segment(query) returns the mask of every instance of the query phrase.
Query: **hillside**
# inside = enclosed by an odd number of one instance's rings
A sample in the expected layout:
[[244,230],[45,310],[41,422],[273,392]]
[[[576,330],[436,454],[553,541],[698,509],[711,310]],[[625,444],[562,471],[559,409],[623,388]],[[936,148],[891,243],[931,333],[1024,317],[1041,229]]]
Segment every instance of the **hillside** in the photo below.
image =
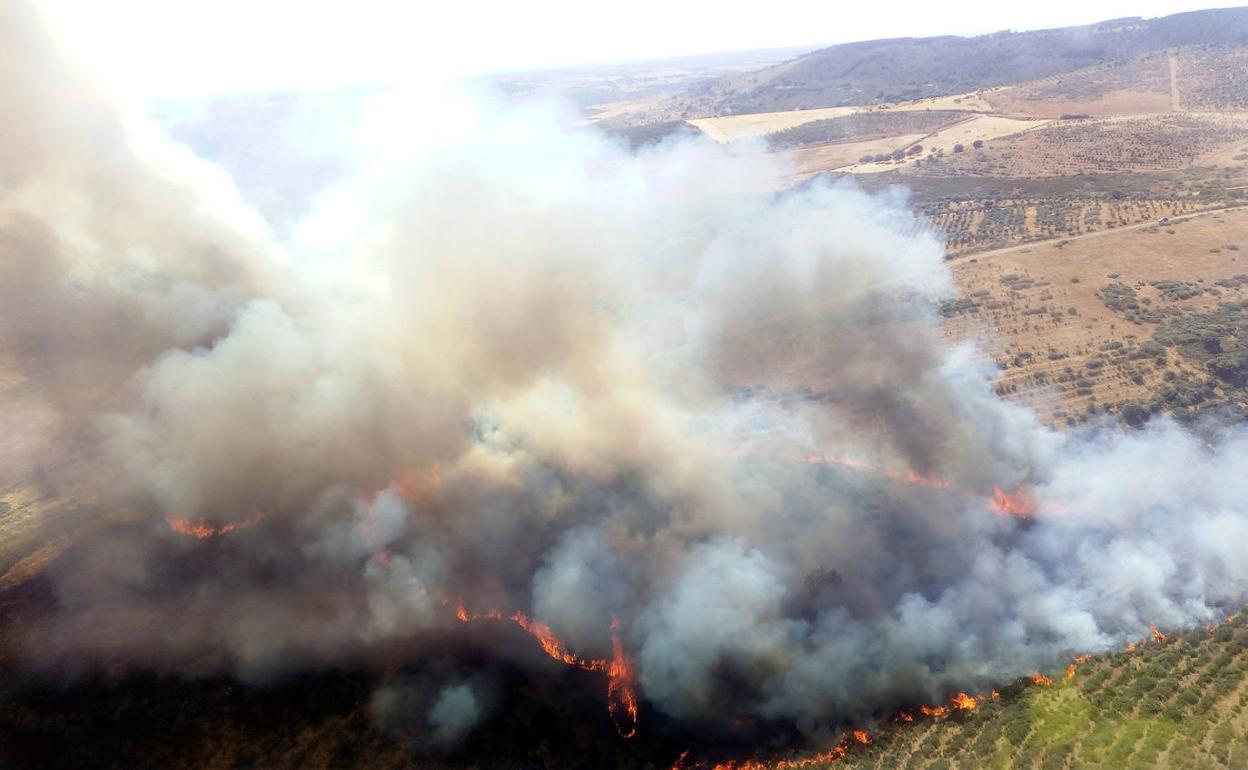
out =
[[[164,675],[138,674],[84,677],[71,687],[45,688],[33,680],[12,680],[0,708],[5,740],[0,742],[0,764],[7,767],[158,766],[170,768],[263,767],[327,768],[354,765],[394,768],[514,767],[518,768],[623,767],[704,770],[725,756],[699,756],[695,746],[680,760],[683,745],[653,733],[623,743],[595,733],[591,695],[578,695],[556,712],[537,696],[525,699],[503,733],[469,747],[464,755],[445,758],[404,748],[406,730],[380,730],[369,693],[378,681],[374,675],[346,670],[302,677],[261,687],[243,687],[228,678],[186,679]],[[1178,632],[1129,650],[1082,660],[1070,675],[1048,671],[1051,683],[1024,678],[991,694],[978,694],[971,710],[949,705],[929,716],[913,709],[868,726],[864,743],[847,740],[845,757],[784,766],[783,760],[811,760],[814,755],[774,749],[735,759],[737,770],[778,770],[783,767],[873,770],[1091,770],[1098,768],[1208,770],[1244,767],[1248,729],[1248,628],[1241,616],[1215,627]],[[525,735],[532,729],[554,729],[568,740],[535,746]],[[564,676],[548,686],[565,689],[570,682]]]
[[844,766],[869,770],[980,770],[1079,770],[1083,768],[1180,769],[1243,767],[1248,761],[1248,714],[1248,627],[1239,619],[1215,629],[1196,629],[1112,655],[1096,657],[1079,664],[1070,676],[1052,671],[1052,684],[1036,684],[1026,679],[1001,691],[1000,697],[981,699],[975,709],[936,720],[919,718],[912,723],[899,723],[875,736],[871,744],[857,751]]
[[1248,43],[1248,8],[1235,8],[1182,13],[1154,19],[1124,18],[1086,26],[1024,32],[1003,32],[968,38],[951,36],[878,40],[830,46],[751,73],[735,74],[697,84],[664,102],[662,111],[671,117],[686,118],[903,101],[981,90],[1049,77],[1176,46]]

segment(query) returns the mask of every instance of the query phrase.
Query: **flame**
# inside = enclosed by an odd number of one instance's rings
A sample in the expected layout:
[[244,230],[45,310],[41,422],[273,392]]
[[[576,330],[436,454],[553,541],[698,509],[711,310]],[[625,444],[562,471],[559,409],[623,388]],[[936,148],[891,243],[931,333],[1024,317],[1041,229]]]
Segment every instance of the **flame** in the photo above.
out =
[[1151,636],[1157,644],[1164,644],[1168,636],[1159,630],[1154,622],[1150,621],[1149,626]]
[[840,742],[827,751],[807,757],[792,759],[784,759],[771,762],[766,762],[755,760],[748,760],[740,762],[732,760],[715,764],[711,770],[796,770],[800,768],[811,768],[844,758],[848,752],[850,744],[848,738],[842,738]]
[[186,517],[167,516],[166,520],[170,529],[176,533],[193,536],[199,539],[205,539],[220,536],[258,524],[266,516],[263,511],[254,513],[249,519],[217,526],[209,525],[202,519],[197,523],[193,523]]
[[920,705],[919,709],[922,714],[929,717],[938,718],[945,715],[948,710],[946,706],[929,707]]
[[1091,659],[1091,654],[1083,654],[1072,659],[1072,663],[1068,665],[1065,676],[1068,679],[1073,679],[1075,675],[1077,668],[1084,663]]
[[[971,496],[975,493],[955,487],[949,480],[936,476],[924,476],[913,471],[901,471],[896,469],[875,466],[865,462],[831,454],[818,455],[814,454],[801,458],[806,462],[812,464],[832,464],[869,471],[912,486],[950,490]],[[1019,486],[1012,494],[1004,491],[1000,486],[994,485],[994,495],[986,504],[986,508],[994,513],[1021,518],[1033,518],[1038,506],[1035,498],[1028,492]]]
[[958,692],[953,698],[951,702],[955,709],[961,711],[974,711],[977,706],[977,699],[962,692]]
[[997,699],[1000,695],[999,691],[995,690],[991,690],[991,699]]
[[898,718],[899,721],[908,722],[914,722],[914,717],[909,713],[904,711],[899,713]]
[[1133,653],[1136,651],[1137,647],[1136,643],[1132,641],[1128,641],[1126,648],[1127,653]]
[[987,504],[988,509],[995,513],[1022,518],[1031,518],[1035,513],[1037,506],[1034,497],[1020,487],[1015,489],[1014,493],[1007,493],[1000,487],[994,485],[994,492],[992,500]]
[[909,470],[905,471],[890,468],[880,467],[861,461],[832,454],[818,455],[806,455],[803,460],[810,464],[833,464],[868,471],[886,476],[891,479],[910,485],[938,489],[953,489],[953,485],[947,480],[937,476],[925,476]]
[[1030,677],[1034,685],[1046,687],[1050,686],[1053,682],[1052,678],[1047,676],[1040,672],[1036,672]]
[[410,500],[419,495],[426,495],[431,493],[441,485],[440,462],[435,462],[430,468],[429,472],[422,478],[418,478],[410,471],[404,471],[397,476],[394,483],[395,490],[406,500]]
[[[621,737],[630,738],[636,734],[638,711],[634,672],[631,660],[625,655],[619,633],[620,625],[618,618],[613,618],[611,624],[612,658],[584,658],[570,652],[548,625],[530,618],[523,611],[518,610],[506,618],[534,637],[548,656],[567,665],[590,671],[606,673],[608,682],[607,687],[608,710]],[[484,613],[470,613],[461,602],[455,609],[456,619],[466,623],[481,620],[503,620],[503,614],[497,610],[490,610]]]
[[853,729],[852,734],[854,740],[863,745],[869,745],[872,741],[868,732],[860,729]]
[[[619,734],[625,738],[632,738],[636,733],[638,706],[634,682],[635,678],[631,661],[624,653],[619,633],[620,624],[618,618],[613,617],[611,625],[613,656],[607,667],[608,681],[608,709]],[[620,708],[628,715],[627,729],[622,729],[619,714]]]
[[[419,480],[412,472],[408,471],[398,474],[389,487],[394,490],[405,500],[411,501],[418,495],[430,494],[441,483],[440,464],[435,462],[426,476]],[[385,567],[391,567],[391,554],[385,546],[379,544],[380,538],[378,527],[374,515],[372,498],[366,498],[364,502],[365,508],[365,516],[357,525],[361,535],[367,544],[374,549],[374,557]]]

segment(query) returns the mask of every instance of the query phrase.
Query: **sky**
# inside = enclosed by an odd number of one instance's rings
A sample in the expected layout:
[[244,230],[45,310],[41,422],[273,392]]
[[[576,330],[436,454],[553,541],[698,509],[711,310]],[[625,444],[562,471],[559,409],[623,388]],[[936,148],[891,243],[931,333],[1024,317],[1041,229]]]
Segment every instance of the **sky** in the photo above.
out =
[[770,0],[750,3],[696,0],[634,0],[610,4],[571,0],[528,0],[508,2],[401,2],[386,0],[38,0],[65,48],[114,89],[141,99],[289,88],[319,88],[366,84],[404,84],[425,77],[528,70],[762,48],[830,44],[885,37],[988,33],[1005,29],[1026,30],[1086,23],[1126,16],[1156,16],[1219,5],[1209,0],[1101,0],[1095,3],[1054,0],[1039,3],[888,0],[884,2],[844,4],[829,1]]

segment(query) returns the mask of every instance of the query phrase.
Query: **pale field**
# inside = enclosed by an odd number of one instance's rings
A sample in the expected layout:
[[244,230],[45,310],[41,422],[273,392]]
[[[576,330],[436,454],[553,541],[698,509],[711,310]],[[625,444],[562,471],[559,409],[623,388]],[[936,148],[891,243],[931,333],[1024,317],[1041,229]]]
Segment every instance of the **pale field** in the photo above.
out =
[[1132,61],[1100,65],[992,90],[987,97],[993,112],[1030,117],[1059,117],[1065,114],[1084,114],[1098,117],[1127,114],[1145,114],[1169,112],[1174,109],[1174,84],[1170,57],[1161,52],[1155,52]]
[[717,142],[724,143],[752,137],[760,137],[815,121],[864,112],[898,112],[928,110],[947,110],[977,112],[989,112],[992,108],[979,92],[974,92],[908,102],[866,106],[835,107],[751,114],[695,119],[687,121]]
[[[79,537],[117,519],[117,512],[100,512],[87,505],[97,499],[101,485],[83,456],[82,449],[69,439],[54,451],[32,451],[33,447],[46,446],[45,440],[54,430],[55,420],[32,383],[23,376],[12,357],[0,354],[0,420],[6,427],[5,441],[0,442],[0,476],[6,480],[0,484],[0,591],[21,582],[36,572]],[[56,486],[35,481],[34,462],[41,463],[48,476],[60,480]]]
[[1130,114],[1149,114],[1171,112],[1171,94],[1167,91],[1152,90],[1148,91],[1126,90],[1115,91],[1094,97],[1063,99],[1051,97],[1033,98],[1022,88],[1007,88],[993,94],[992,100],[995,111],[1017,116],[1054,118],[1069,114],[1084,114],[1096,117]]
[[983,92],[978,91],[966,93],[937,97],[907,102],[889,103],[873,109],[887,111],[942,110],[954,110],[976,112],[993,112],[994,108],[990,102],[984,97],[984,93],[989,93],[993,91]]
[[[906,134],[896,136],[853,142],[837,143],[799,149],[792,152],[793,163],[799,171],[796,175],[786,178],[784,186],[801,182],[816,174],[856,164],[859,158],[866,154],[888,154],[897,149],[906,147],[922,139],[925,134]],[[891,161],[881,165],[887,167],[896,165]]]
[[[1195,161],[1193,165],[1204,166],[1216,166],[1243,170],[1248,169],[1248,162],[1244,159],[1237,159],[1236,156],[1248,154],[1248,140],[1230,143],[1212,152],[1203,155]],[[1219,114],[1224,117],[1240,120],[1248,124],[1248,113],[1238,112]]]
[[725,143],[753,137],[759,137],[815,121],[833,118],[856,113],[862,110],[858,107],[835,107],[807,110],[793,110],[784,112],[758,113],[712,118],[695,119],[686,121],[717,142]]
[[962,144],[969,152],[974,141],[979,140],[986,142],[1035,130],[1054,122],[1048,119],[1020,119],[994,115],[977,115],[921,138],[923,152],[900,162],[854,164],[837,170],[855,173],[876,173],[904,166],[911,166],[933,151],[953,154],[955,145]]
[[[1083,413],[1093,398],[1102,405],[1127,399],[1147,399],[1165,371],[1150,369],[1142,386],[1106,368],[1093,380],[1093,395],[1080,397],[1070,387],[1061,393],[1051,385],[1067,366],[1077,370],[1107,342],[1141,343],[1150,339],[1156,324],[1130,322],[1102,302],[1097,292],[1114,280],[1131,286],[1158,308],[1209,309],[1224,301],[1248,299],[1244,289],[1221,289],[1221,298],[1204,295],[1185,300],[1167,301],[1149,282],[1176,278],[1204,286],[1222,278],[1248,273],[1248,208],[1189,215],[1166,226],[1142,225],[1072,238],[1059,248],[1060,241],[1046,241],[959,258],[950,264],[961,297],[984,291],[985,309],[976,315],[961,315],[945,320],[945,336],[955,340],[976,340],[986,355],[999,364],[1012,364],[1002,372],[1001,382],[1018,386],[1008,397],[1035,410],[1046,421],[1060,423],[1060,410],[1072,415]],[[1012,274],[1034,280],[1035,287],[1013,292],[1000,278]],[[1031,353],[1031,359],[1013,367],[1016,356]],[[1043,314],[1023,314],[1027,309],[1046,308]],[[1049,352],[1064,354],[1064,358],[1049,361]],[[1036,384],[1035,375],[1043,374],[1048,384]],[[1001,303],[1000,309],[988,309],[987,303]],[[1231,251],[1225,247],[1233,244],[1245,250]],[[1171,352],[1170,369],[1179,361]]]
[[1126,115],[1090,120],[1049,120],[1027,130],[999,135],[982,150],[955,155],[946,154],[936,162],[928,164],[915,172],[938,176],[970,175],[1000,177],[1038,177],[1148,170],[1176,170],[1198,164],[1201,157],[1229,148],[1248,145],[1248,121],[1236,113],[1216,114],[1167,113],[1147,115]]

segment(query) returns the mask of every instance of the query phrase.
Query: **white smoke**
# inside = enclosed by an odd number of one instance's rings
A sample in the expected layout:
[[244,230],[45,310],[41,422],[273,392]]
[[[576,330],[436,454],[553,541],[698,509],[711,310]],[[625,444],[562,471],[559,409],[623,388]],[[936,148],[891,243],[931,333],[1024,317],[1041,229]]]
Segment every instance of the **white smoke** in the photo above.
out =
[[[585,656],[609,656],[612,617],[639,669],[644,706],[684,720],[747,715],[794,721],[804,729],[993,683],[1141,637],[1150,620],[1172,628],[1214,619],[1248,594],[1248,564],[1233,548],[1248,534],[1247,437],[1237,428],[1206,444],[1165,420],[1138,432],[1055,433],[992,394],[974,353],[944,342],[933,306],[953,290],[939,240],[894,197],[821,183],[778,195],[763,190],[786,171],[778,158],[681,140],[636,155],[543,105],[509,110],[459,95],[437,119],[392,124],[371,165],[325,201],[286,256],[215,177],[148,132],[133,129],[52,56],[12,3],[0,29],[25,31],[0,54],[13,135],[0,152],[0,335],[12,369],[32,387],[0,416],[15,438],[15,473],[88,500],[85,516],[132,510],[130,521],[84,538],[49,569],[57,604],[31,622],[28,659],[43,666],[111,662],[256,674],[365,656],[385,645],[452,638],[454,604],[532,612]],[[445,742],[458,741],[485,716],[470,688],[444,688],[428,718]],[[1041,504],[1033,521],[1021,521],[986,510],[994,487],[1029,486]],[[170,519],[200,524],[217,535],[202,542],[171,527]],[[910,473],[950,485],[937,490],[898,482]],[[88,118],[45,93],[75,94]],[[877,470],[808,461],[843,456]]]

